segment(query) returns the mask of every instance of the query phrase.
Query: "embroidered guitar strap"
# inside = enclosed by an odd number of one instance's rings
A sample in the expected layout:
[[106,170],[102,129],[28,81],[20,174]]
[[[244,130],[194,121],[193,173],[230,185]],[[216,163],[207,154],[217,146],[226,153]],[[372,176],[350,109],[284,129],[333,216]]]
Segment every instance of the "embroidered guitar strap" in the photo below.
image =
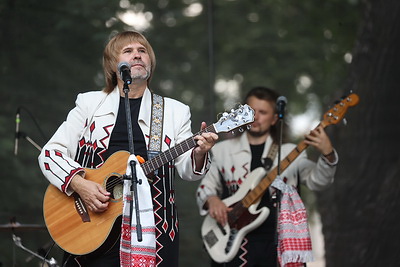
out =
[[158,155],[161,151],[162,137],[163,129],[164,107],[164,99],[163,97],[153,93],[152,96],[152,109],[151,118],[150,135],[148,151],[148,160],[152,159],[154,156]]

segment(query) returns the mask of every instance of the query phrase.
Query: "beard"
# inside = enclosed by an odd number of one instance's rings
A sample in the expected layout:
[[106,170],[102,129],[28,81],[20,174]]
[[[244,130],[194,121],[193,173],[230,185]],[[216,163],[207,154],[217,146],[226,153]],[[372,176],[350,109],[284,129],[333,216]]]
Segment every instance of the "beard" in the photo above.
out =
[[131,77],[133,81],[138,80],[147,80],[150,76],[150,71],[148,71],[147,68],[145,72],[135,73],[133,73],[132,72]]
[[247,130],[248,134],[253,137],[260,137],[265,135],[268,134],[269,131],[267,130],[263,130],[255,131],[251,129],[253,128],[251,128]]
[[131,72],[131,76],[133,83],[136,80],[148,80],[150,76],[151,72],[151,66],[149,65],[144,67],[144,70],[136,71]]

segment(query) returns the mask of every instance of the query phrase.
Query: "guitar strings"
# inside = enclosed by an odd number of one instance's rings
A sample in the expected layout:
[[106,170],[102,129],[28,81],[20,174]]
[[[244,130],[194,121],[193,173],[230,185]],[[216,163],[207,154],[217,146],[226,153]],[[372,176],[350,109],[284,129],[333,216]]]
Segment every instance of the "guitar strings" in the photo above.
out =
[[[174,159],[174,155],[171,150],[183,153],[187,151],[192,147],[196,146],[195,142],[194,137],[203,133],[204,132],[215,132],[212,124],[204,129],[198,132],[191,137],[180,143],[171,149],[159,154],[150,160],[145,162],[140,165],[144,171],[146,176],[153,171],[160,167],[163,162],[162,158],[164,157],[168,162]],[[123,175],[119,174],[117,175],[112,175],[107,178],[105,185],[105,189],[111,188],[111,194],[114,187],[119,184],[123,184]],[[112,177],[117,178],[109,181]],[[193,144],[188,144],[190,142]],[[169,158],[167,154],[168,154],[169,152]],[[186,150],[184,146],[186,146]]]

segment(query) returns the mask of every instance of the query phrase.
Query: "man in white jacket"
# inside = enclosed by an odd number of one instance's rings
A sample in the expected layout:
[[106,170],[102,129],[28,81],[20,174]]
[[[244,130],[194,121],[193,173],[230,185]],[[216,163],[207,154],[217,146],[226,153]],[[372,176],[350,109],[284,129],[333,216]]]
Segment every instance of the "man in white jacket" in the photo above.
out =
[[[276,109],[276,103],[279,95],[273,90],[263,87],[257,87],[248,92],[245,102],[255,110],[255,117],[250,129],[237,137],[225,140],[215,145],[212,149],[212,163],[209,171],[199,185],[197,192],[197,201],[201,215],[208,214],[224,227],[228,220],[228,212],[232,210],[222,200],[232,196],[242,187],[248,187],[259,177],[251,172],[260,167],[272,170],[278,163],[276,149],[279,142],[279,134],[277,126],[278,116]],[[323,128],[320,126],[305,136],[305,143],[316,148],[322,154],[316,164],[308,159],[304,150],[298,157],[281,175],[286,184],[297,187],[299,181],[305,184],[312,190],[321,190],[327,187],[333,182],[338,156]],[[274,200],[275,191],[271,186],[264,194],[258,207],[267,207],[270,212],[266,220],[257,228],[251,231],[245,236],[236,256],[230,261],[220,265],[213,261],[211,266],[276,266],[277,254],[276,231],[276,204]],[[284,143],[281,148],[282,156],[281,160],[289,154],[297,145]],[[242,192],[248,191],[252,188],[248,188]],[[212,247],[214,240],[209,243]],[[221,255],[226,251],[220,251]],[[241,198],[236,200],[240,202]]]
[[[119,66],[122,61],[128,63],[131,81],[128,94],[133,132],[134,154],[148,160],[149,140],[151,135],[152,113],[156,105],[153,105],[153,93],[148,87],[155,68],[156,62],[152,47],[143,35],[137,32],[127,31],[115,35],[106,46],[103,57],[103,64],[107,87],[101,91],[83,93],[78,95],[75,108],[70,111],[67,118],[44,147],[39,157],[39,164],[44,175],[51,183],[67,195],[77,193],[89,211],[93,213],[102,213],[107,211],[111,200],[111,193],[100,184],[85,178],[86,168],[100,168],[109,156],[120,150],[130,151],[125,106],[125,94],[124,87],[127,83],[119,76]],[[120,242],[116,242],[108,252],[94,256],[94,254],[78,256],[66,254],[64,266],[84,266],[118,266],[125,264],[129,266],[177,266],[179,237],[177,211],[175,206],[174,177],[175,168],[181,178],[190,181],[201,179],[207,171],[210,163],[208,152],[215,143],[218,137],[215,133],[208,132],[194,137],[195,143],[194,148],[187,151],[159,169],[156,175],[150,183],[150,187],[154,217],[155,228],[150,231],[155,236],[156,246],[149,248],[140,248],[141,252],[133,255],[123,254],[120,259]],[[158,117],[163,123],[157,137],[161,142],[161,152],[169,149],[192,136],[189,106],[169,98],[163,98],[163,111],[158,105]],[[122,235],[131,239],[131,231]],[[146,258],[149,253],[156,259]],[[131,248],[121,241],[121,246]],[[207,127],[203,121],[201,128]],[[142,230],[146,237],[146,229]],[[132,230],[132,237],[136,233]]]

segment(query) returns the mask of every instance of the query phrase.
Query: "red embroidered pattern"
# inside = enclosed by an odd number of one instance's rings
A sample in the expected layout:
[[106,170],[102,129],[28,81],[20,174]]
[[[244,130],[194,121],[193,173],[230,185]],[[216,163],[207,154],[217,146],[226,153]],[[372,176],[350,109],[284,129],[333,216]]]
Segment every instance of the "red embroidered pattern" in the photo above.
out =
[[308,227],[306,210],[300,197],[295,189],[290,192],[284,192],[281,201],[281,207],[278,222],[279,227],[278,230],[279,235],[278,246],[278,259],[282,266],[287,267],[292,267],[303,266],[303,263],[313,258],[312,257],[312,245]]

